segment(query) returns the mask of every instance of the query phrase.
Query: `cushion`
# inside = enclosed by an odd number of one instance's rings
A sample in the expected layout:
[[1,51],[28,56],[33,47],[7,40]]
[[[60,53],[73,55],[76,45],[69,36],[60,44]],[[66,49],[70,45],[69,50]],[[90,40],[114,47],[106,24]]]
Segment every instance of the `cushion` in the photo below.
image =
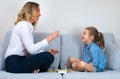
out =
[[[60,62],[60,51],[61,53],[60,48],[60,35],[59,37],[49,43],[49,45],[47,49],[57,49],[59,52],[59,53],[54,55],[54,59],[55,58],[53,63],[50,68],[58,68]],[[50,33],[46,33],[34,32],[34,41],[35,43],[40,41],[46,38],[49,34]]]
[[0,43],[0,71],[2,68],[2,45]]
[[113,33],[104,33],[105,46],[106,47],[102,50],[105,52],[107,44],[114,44],[115,42],[115,41]]
[[114,36],[113,33],[104,33],[104,36],[105,44],[114,44],[115,42]]
[[1,61],[1,69],[5,69],[5,57],[4,59],[6,51],[6,50],[8,46],[10,40],[11,32],[12,31],[10,31],[6,33],[5,39],[3,44],[3,48],[1,49],[3,49],[1,53],[2,58],[1,56],[2,63]]
[[66,63],[67,65],[68,66],[66,67],[71,68],[71,65],[69,61],[68,60],[69,57],[72,56],[73,56],[80,59],[81,57],[81,52],[83,44],[82,43],[80,35],[64,34],[60,37],[62,37],[61,52],[61,64],[60,65],[63,70],[64,67]]
[[106,54],[107,62],[106,67],[107,69],[120,70],[120,46],[116,44],[107,44],[106,49],[105,56]]

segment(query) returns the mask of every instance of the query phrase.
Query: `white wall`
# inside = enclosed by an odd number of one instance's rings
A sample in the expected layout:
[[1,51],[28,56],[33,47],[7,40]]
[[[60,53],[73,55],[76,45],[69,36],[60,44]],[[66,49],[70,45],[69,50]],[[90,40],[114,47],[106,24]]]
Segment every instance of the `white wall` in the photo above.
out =
[[[120,0],[31,0],[40,3],[41,13],[42,15],[39,20],[38,25],[37,31],[46,32],[51,32],[55,30],[60,30],[62,34],[63,33],[77,33],[82,32],[83,28],[90,25],[95,26],[97,27],[99,31],[106,32],[110,32],[114,33],[116,41],[120,44],[120,33],[119,29],[120,25]],[[26,1],[30,1],[28,0],[13,0],[8,2],[8,0],[5,0],[0,2],[0,23],[1,23],[0,26],[1,27],[0,32],[0,42],[3,42],[4,37],[6,32],[14,27],[14,24],[13,24],[16,19],[17,15],[18,12]]]

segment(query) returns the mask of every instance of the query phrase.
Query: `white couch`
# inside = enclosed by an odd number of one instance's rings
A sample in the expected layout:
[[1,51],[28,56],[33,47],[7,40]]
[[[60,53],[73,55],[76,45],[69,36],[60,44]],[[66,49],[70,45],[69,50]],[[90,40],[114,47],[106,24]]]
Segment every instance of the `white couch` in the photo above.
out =
[[[11,33],[12,32],[8,32],[4,41],[5,42],[0,45],[0,79],[120,79],[120,46],[115,44],[115,42],[114,35],[111,33],[104,33],[105,40],[105,44],[106,46],[104,50],[107,58],[106,70],[103,72],[86,72],[72,71],[63,75],[60,74],[56,72],[47,72],[35,74],[31,73],[10,73],[5,71],[4,64],[4,56],[7,46],[8,46]],[[58,68],[64,69],[64,65],[67,64],[67,68],[71,68],[71,66],[68,60],[69,55],[70,56],[74,56],[78,58],[81,58],[81,54],[83,43],[82,44],[80,33],[79,35],[65,34],[61,34],[58,38],[52,41],[49,46],[48,49],[50,48],[54,48],[58,50],[59,50],[59,54],[56,54],[55,56],[55,60],[51,66],[50,68],[52,69],[55,68],[55,69]],[[46,33],[34,32],[34,39],[35,43],[43,39],[48,36],[48,33]]]

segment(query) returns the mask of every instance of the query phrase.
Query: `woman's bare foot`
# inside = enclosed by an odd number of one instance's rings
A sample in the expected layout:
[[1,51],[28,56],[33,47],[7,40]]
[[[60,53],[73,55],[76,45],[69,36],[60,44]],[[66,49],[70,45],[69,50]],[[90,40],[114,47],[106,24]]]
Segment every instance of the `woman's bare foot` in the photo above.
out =
[[39,73],[40,71],[40,69],[36,69],[32,72],[35,73]]

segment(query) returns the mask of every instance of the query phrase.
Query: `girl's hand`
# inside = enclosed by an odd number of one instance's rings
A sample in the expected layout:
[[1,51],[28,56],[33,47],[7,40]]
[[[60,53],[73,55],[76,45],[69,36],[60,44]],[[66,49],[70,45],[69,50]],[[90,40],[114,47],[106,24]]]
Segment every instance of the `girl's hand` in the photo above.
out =
[[85,68],[87,64],[86,62],[82,61],[81,62],[80,60],[79,65],[77,69],[78,70],[85,70]]
[[79,64],[80,63],[74,62],[72,65],[73,70],[78,70]]
[[82,61],[79,63],[79,67],[82,68],[84,68],[86,66],[86,62]]
[[52,33],[45,39],[49,42],[48,43],[58,37],[60,33],[59,31],[56,31]]
[[58,53],[58,50],[54,49],[49,49],[51,50],[47,50],[53,55],[54,55]]

